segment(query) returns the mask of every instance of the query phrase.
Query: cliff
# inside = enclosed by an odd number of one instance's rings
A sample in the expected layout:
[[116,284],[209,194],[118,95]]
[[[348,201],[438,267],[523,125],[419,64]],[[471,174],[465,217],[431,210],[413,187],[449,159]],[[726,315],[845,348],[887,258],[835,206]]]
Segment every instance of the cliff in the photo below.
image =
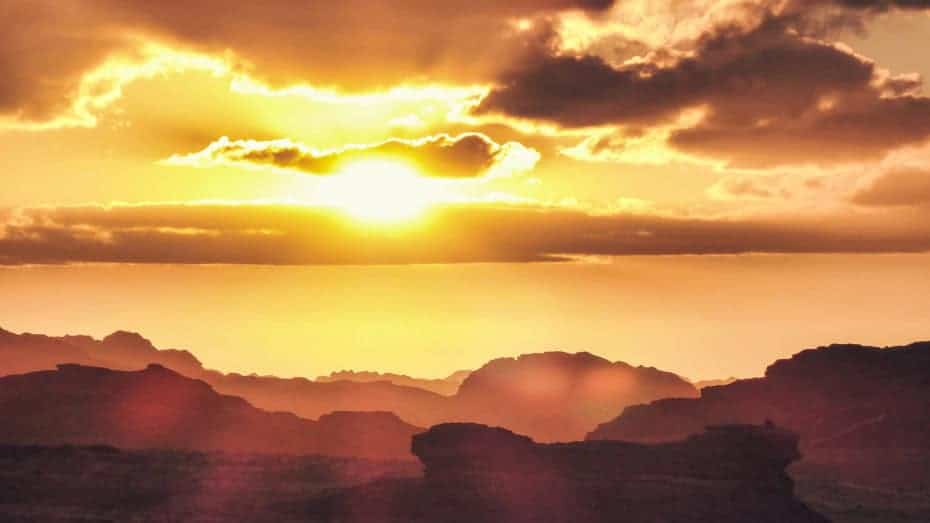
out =
[[591,432],[587,439],[656,442],[678,439],[700,432],[705,425],[727,423],[759,423],[770,420],[799,434],[806,464],[826,464],[833,474],[857,483],[896,488],[925,488],[930,482],[926,466],[930,458],[930,344],[926,342],[899,347],[881,348],[852,345],[833,345],[805,351],[771,365],[763,378],[741,380],[728,385],[702,389],[700,399],[667,399],[625,409],[620,416]]

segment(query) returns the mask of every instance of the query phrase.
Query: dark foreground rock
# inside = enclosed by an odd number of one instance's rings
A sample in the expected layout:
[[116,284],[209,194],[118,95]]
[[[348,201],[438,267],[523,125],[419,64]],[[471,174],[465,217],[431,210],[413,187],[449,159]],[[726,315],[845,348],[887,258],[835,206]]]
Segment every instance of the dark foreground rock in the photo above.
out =
[[414,437],[413,450],[426,467],[423,479],[385,481],[341,491],[308,506],[308,516],[322,520],[353,522],[516,522],[747,522],[823,522],[827,520],[802,504],[793,496],[793,483],[784,468],[799,457],[796,435],[773,427],[739,426],[716,427],[686,440],[656,445],[604,441],[541,445],[507,430],[472,424],[445,424]]
[[379,461],[351,458],[213,453],[159,450],[121,450],[110,447],[49,447],[0,445],[0,523],[89,523],[156,522],[305,523],[311,520],[302,512],[307,500],[334,488],[358,485],[383,477],[417,477],[421,467],[416,461]]

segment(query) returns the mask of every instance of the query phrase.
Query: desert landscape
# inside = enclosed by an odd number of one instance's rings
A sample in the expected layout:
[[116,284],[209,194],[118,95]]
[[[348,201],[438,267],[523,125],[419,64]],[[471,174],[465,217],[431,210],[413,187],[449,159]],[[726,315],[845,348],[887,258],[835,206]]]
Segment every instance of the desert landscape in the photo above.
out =
[[[5,367],[0,382],[0,404],[4,502],[0,506],[3,517],[24,521],[125,520],[143,518],[278,521],[655,521],[923,521],[930,513],[930,424],[930,342],[890,348],[838,345],[806,350],[770,365],[764,377],[701,388],[671,373],[607,361],[590,354],[544,353],[492,361],[468,374],[453,395],[438,395],[435,381],[393,376],[374,381],[369,373],[344,373],[344,379],[300,380],[228,375],[204,369],[188,350],[160,350],[139,334],[118,332],[99,341],[87,336],[52,337],[1,331],[0,348]],[[219,388],[239,390],[243,397],[220,393]],[[314,419],[293,412],[324,412]]]

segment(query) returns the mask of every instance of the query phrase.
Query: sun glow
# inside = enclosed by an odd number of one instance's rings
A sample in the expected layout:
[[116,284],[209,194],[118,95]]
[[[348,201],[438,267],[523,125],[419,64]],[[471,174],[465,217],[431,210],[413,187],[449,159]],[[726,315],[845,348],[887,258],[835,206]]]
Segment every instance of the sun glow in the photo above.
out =
[[390,159],[367,159],[348,164],[337,174],[320,180],[315,192],[315,203],[336,208],[361,220],[373,222],[398,222],[411,220],[423,214],[426,209],[441,199],[442,189],[434,181],[423,176],[412,166],[400,160]]

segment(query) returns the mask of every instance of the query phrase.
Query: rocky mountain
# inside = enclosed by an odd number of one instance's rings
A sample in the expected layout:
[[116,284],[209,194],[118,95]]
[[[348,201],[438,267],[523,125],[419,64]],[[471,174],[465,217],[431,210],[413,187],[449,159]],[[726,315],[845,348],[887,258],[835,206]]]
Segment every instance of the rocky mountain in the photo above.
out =
[[693,386],[699,390],[709,387],[713,387],[727,385],[739,380],[733,376],[728,378],[720,379],[704,380],[692,381]]
[[365,371],[353,371],[345,370],[332,373],[326,376],[317,377],[314,381],[324,383],[339,381],[345,381],[365,383],[385,381],[397,385],[422,389],[446,396],[452,396],[457,392],[461,384],[471,372],[467,370],[458,371],[444,378],[438,379],[429,379],[417,378],[395,373],[384,373]]
[[593,440],[609,439],[649,442],[674,440],[701,432],[706,425],[725,423],[759,423],[768,420],[799,433],[806,464],[823,464],[842,471],[847,481],[930,487],[929,463],[930,447],[930,341],[901,347],[881,348],[856,345],[833,345],[805,351],[771,365],[762,378],[737,381],[726,386],[705,388],[698,399],[667,399],[625,409],[618,418],[602,425],[587,437]]
[[137,370],[146,368],[150,364],[157,364],[187,376],[205,381],[220,393],[243,397],[255,406],[266,410],[292,412],[304,418],[313,419],[335,411],[378,411],[393,412],[415,425],[431,425],[444,411],[444,396],[414,387],[395,385],[386,381],[370,382],[336,381],[330,383],[314,381],[302,378],[285,379],[272,376],[243,375],[235,373],[224,373],[204,368],[200,361],[188,351],[172,349],[158,349],[147,339],[136,333],[118,331],[100,340],[87,336],[52,337],[33,334],[15,334],[4,331],[6,335],[0,335],[0,355],[8,356],[0,361],[0,376],[56,368],[57,364],[68,363],[122,370]]
[[547,352],[493,360],[471,374],[464,382],[455,398],[459,420],[506,427],[541,441],[570,441],[582,439],[590,429],[613,417],[625,407],[661,398],[698,396],[696,389],[677,375],[645,367],[634,367],[622,362],[612,362],[588,353]]
[[90,365],[105,366],[106,362],[91,356],[83,349],[75,344],[64,342],[59,338],[25,333],[18,335],[0,328],[0,375],[18,374],[46,369],[54,369],[59,363],[78,362]]
[[52,337],[9,333],[0,338],[0,354],[11,354],[10,362],[0,360],[0,375],[51,368],[60,363],[73,363],[134,371],[154,363],[206,382],[219,392],[244,398],[257,407],[273,411],[287,411],[312,420],[334,411],[391,411],[405,421],[420,427],[454,421],[470,421],[512,428],[542,441],[565,441],[581,439],[590,430],[613,417],[625,407],[666,397],[693,397],[698,394],[695,388],[677,375],[645,367],[633,367],[621,362],[612,362],[587,353],[548,352],[494,360],[467,375],[455,394],[446,396],[421,388],[357,373],[354,380],[337,379],[311,380],[301,378],[285,379],[275,377],[224,373],[207,369],[189,352],[180,350],[159,350],[148,340],[135,333],[117,332],[99,341],[87,336]]
[[409,459],[410,437],[423,429],[405,423],[391,413],[334,413],[313,421],[300,418],[293,414],[268,412],[254,407],[242,398],[219,394],[205,382],[185,377],[160,365],[151,365],[140,371],[122,371],[68,364],[53,370],[0,377],[0,444],[75,445],[108,445],[116,447],[294,454],[298,455],[313,454],[375,458]]
[[827,521],[794,498],[792,482],[784,468],[799,456],[795,434],[771,427],[741,426],[716,427],[682,441],[655,445],[598,441],[545,445],[503,429],[471,424],[448,424],[435,427],[414,437],[413,450],[425,467],[424,479],[381,482],[349,489],[309,505],[307,515],[325,521],[389,523],[503,521],[515,523],[544,522],[558,523],[631,522],[690,522],[694,521],[779,523]]

